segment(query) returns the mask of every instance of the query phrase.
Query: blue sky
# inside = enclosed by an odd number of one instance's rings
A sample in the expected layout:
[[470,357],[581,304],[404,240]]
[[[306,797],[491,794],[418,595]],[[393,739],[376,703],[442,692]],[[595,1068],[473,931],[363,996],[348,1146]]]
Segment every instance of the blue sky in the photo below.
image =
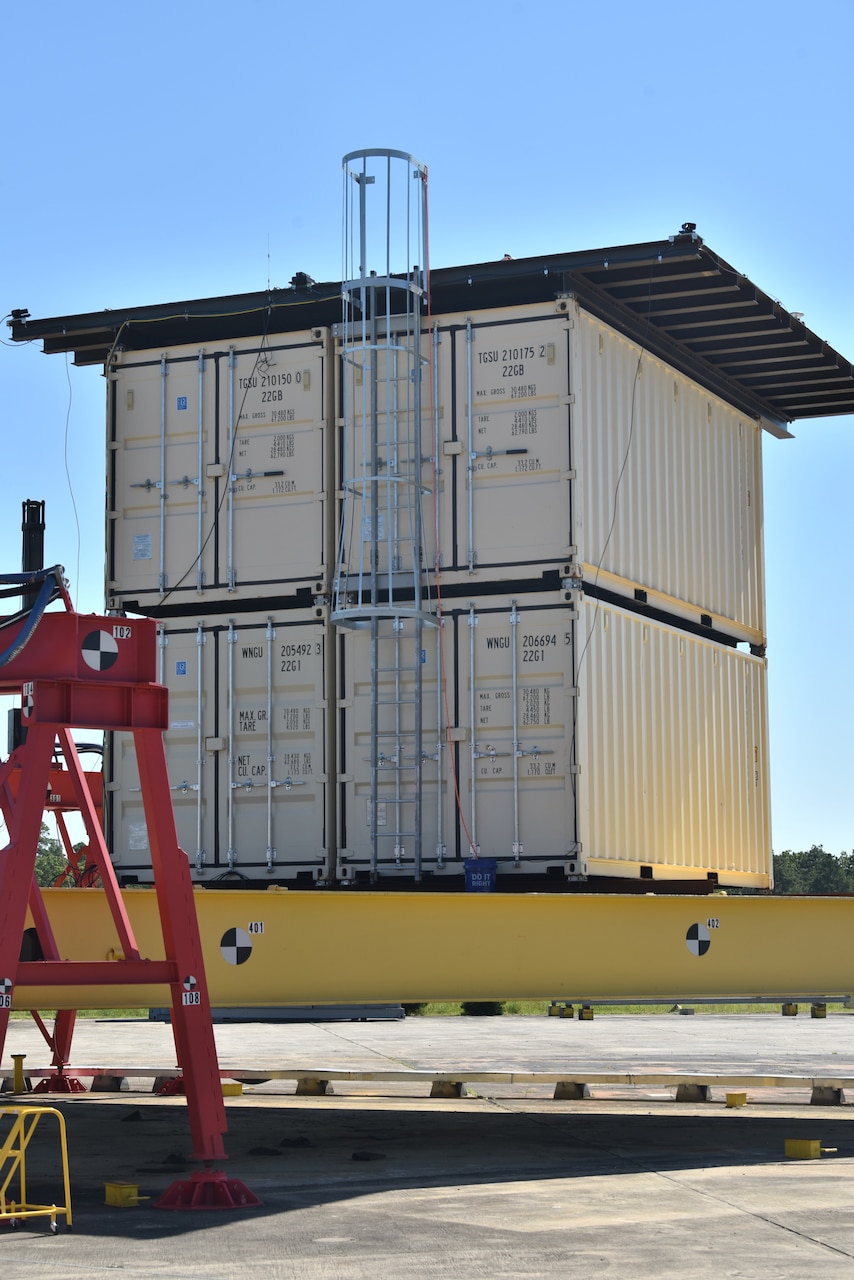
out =
[[[854,108],[850,59],[854,26],[854,0],[827,0],[819,7],[783,0],[718,0],[713,6],[569,0],[524,5],[493,0],[304,5],[268,0],[142,0],[136,5],[44,3],[6,9],[0,53],[5,121],[0,210],[0,315],[20,306],[41,317],[246,291],[286,283],[298,269],[322,280],[340,278],[341,156],[351,149],[385,145],[409,151],[430,167],[431,260],[437,266],[660,239],[693,220],[707,244],[849,358],[854,357],[854,263],[848,242],[854,219],[854,169],[846,153]],[[854,849],[853,702],[849,654],[854,611],[848,580],[853,542],[854,420],[850,417],[794,424],[795,441],[764,440],[774,848]],[[25,497],[47,500],[47,561],[65,563],[80,609],[102,606],[103,382],[96,369],[78,369],[33,347],[0,348],[0,419],[8,448],[0,476],[0,551],[5,572],[20,565],[20,506]]]

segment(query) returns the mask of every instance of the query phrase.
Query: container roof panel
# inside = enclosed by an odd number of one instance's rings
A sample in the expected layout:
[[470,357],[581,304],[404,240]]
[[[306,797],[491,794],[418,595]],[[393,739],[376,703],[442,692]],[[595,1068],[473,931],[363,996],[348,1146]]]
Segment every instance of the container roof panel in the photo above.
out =
[[[573,294],[585,308],[781,436],[793,419],[854,413],[854,371],[851,364],[787,310],[706,247],[689,223],[680,234],[663,241],[523,259],[512,259],[434,270],[431,275],[432,314],[531,304]],[[115,350],[144,350],[333,325],[341,316],[341,288],[338,282],[319,284],[300,273],[286,289],[38,320],[16,311],[9,322],[14,341],[42,340],[45,353],[73,351],[76,364],[105,363]]]

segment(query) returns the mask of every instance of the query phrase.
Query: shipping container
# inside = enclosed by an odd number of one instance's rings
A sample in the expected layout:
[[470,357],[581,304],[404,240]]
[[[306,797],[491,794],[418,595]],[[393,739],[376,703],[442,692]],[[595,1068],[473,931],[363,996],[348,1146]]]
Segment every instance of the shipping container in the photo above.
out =
[[[362,532],[334,528],[349,461],[344,438],[335,461],[328,430],[331,396],[342,398],[344,384],[329,385],[326,329],[232,342],[219,349],[124,354],[112,375],[108,521],[108,600],[111,607],[184,613],[202,599],[222,607],[253,608],[262,599],[303,607],[330,587],[331,564],[344,537],[350,547],[341,569],[353,579],[371,532],[377,533],[381,575],[405,562],[414,539],[422,561],[424,591],[436,597],[431,571],[438,564],[442,584],[452,596],[506,582],[521,590],[557,585],[566,564],[599,589],[631,600],[640,594],[661,613],[760,646],[765,643],[760,426],[568,299],[554,302],[436,317],[421,339],[421,394],[417,399],[393,362],[377,370],[378,475],[392,495],[375,532],[364,515],[346,515]],[[420,513],[399,477],[416,473],[418,461],[396,448],[389,422],[409,440],[416,403],[420,414]],[[350,371],[353,425],[358,435],[364,414],[358,370]]]
[[326,329],[238,340],[209,349],[179,347],[167,352],[123,353],[110,376],[108,439],[107,596],[109,607],[141,611],[190,609],[222,602],[224,608],[253,606],[256,600],[308,594],[298,602],[303,606],[327,588],[331,531],[327,528],[330,454],[327,426],[331,383],[328,377]]
[[[333,723],[327,715],[330,639],[326,610],[320,607],[275,614],[239,614],[230,619],[163,623],[159,630],[161,680],[169,691],[169,723],[163,739],[179,839],[198,882],[257,880],[284,883],[312,884],[329,878],[332,834],[327,759]],[[123,883],[151,881],[150,856],[134,751],[128,734],[113,734],[106,759],[108,843]]]
[[452,592],[498,582],[543,586],[543,574],[563,574],[566,560],[590,583],[630,599],[643,592],[649,605],[676,619],[713,628],[760,647],[765,639],[760,425],[585,311],[571,298],[554,303],[437,317],[430,347],[432,395],[424,439],[437,435],[436,476],[424,469],[424,492],[438,495],[438,515],[434,517],[432,496],[426,503],[443,581]]
[[577,759],[578,824],[587,874],[658,880],[715,878],[720,885],[767,889],[772,883],[765,659],[659,624],[625,610],[584,599],[577,628],[577,680],[578,688]]
[[445,611],[440,639],[432,630],[422,651],[424,742],[420,792],[422,833],[420,859],[413,856],[414,762],[406,753],[414,712],[405,697],[412,678],[410,658],[384,650],[379,656],[382,703],[401,712],[396,731],[378,733],[383,784],[377,858],[372,862],[370,840],[370,641],[365,632],[346,633],[339,642],[343,692],[339,700],[339,877],[343,882],[463,876],[467,857],[496,858],[500,884],[531,883],[532,876],[552,885],[585,877],[716,882],[722,886],[770,887],[771,871],[764,659],[594,600],[563,590],[516,597],[484,596]]
[[682,617],[704,612],[714,626],[739,639],[759,645],[765,644],[761,431],[758,424],[573,303],[570,353],[576,554],[587,579],[631,597],[639,587],[647,593],[647,601]]

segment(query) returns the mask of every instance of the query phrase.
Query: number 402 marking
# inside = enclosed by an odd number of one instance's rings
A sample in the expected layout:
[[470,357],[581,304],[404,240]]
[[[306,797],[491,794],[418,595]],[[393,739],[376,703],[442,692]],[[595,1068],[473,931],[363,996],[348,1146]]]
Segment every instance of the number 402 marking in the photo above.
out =
[[711,917],[707,919],[707,927],[710,929],[718,929],[720,926],[720,922],[719,918]]

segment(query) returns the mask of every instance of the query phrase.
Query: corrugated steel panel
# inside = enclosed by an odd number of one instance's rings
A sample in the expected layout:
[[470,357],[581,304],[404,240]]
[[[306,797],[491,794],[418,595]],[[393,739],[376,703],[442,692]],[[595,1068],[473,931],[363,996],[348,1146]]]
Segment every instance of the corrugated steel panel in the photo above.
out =
[[[248,879],[312,882],[327,875],[327,747],[326,684],[328,676],[329,630],[323,608],[267,615],[260,613],[238,615],[232,620],[164,624],[160,630],[161,680],[169,690],[169,726],[163,737],[179,840],[201,884],[233,871]],[[120,877],[145,883],[151,880],[150,856],[134,752],[128,735],[115,734],[108,755],[108,840]]]
[[721,885],[770,886],[772,873],[770,834],[765,660],[585,599],[578,627],[578,684],[579,832],[589,873],[662,878],[704,877],[715,872]]
[[125,356],[112,375],[108,449],[107,596],[114,608],[135,601],[141,609],[167,604],[174,608],[188,597],[245,602],[289,594],[304,586],[316,593],[323,590],[330,556],[324,510],[328,490],[327,435],[326,330],[314,330],[272,339],[244,339],[219,350],[178,349]]
[[707,612],[718,627],[734,624],[753,642],[762,643],[765,629],[762,537],[761,427],[576,305],[571,347],[573,462],[576,471],[574,524],[577,555],[589,579],[628,595],[637,587],[651,591],[664,609],[670,600]]

